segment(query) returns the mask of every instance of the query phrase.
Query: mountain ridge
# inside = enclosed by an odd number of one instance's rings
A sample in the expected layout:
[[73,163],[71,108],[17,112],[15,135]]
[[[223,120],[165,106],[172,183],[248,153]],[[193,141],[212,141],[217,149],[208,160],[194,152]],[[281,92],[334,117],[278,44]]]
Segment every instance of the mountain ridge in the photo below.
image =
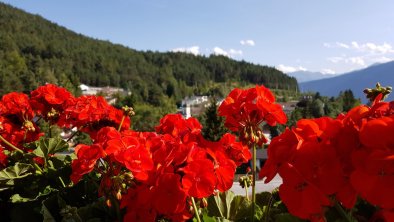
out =
[[[327,96],[338,96],[339,92],[349,89],[353,91],[355,97],[360,98],[363,103],[367,103],[368,101],[363,93],[363,89],[368,88],[374,88],[376,83],[379,82],[383,86],[394,86],[394,61],[380,64],[375,64],[364,69],[354,71],[330,78],[305,82],[299,84],[301,92],[305,92],[310,91],[318,92],[322,95]],[[389,96],[388,99],[393,98],[393,96]]]
[[296,78],[299,83],[322,79],[329,78],[333,77],[335,75],[331,74],[324,74],[320,72],[304,71],[297,71],[293,72],[287,73],[288,75]]

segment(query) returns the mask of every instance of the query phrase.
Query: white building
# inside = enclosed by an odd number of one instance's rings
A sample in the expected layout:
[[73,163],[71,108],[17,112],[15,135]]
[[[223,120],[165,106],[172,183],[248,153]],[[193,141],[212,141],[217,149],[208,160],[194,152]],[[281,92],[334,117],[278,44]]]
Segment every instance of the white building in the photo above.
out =
[[116,100],[114,97],[115,94],[125,94],[125,93],[124,89],[115,87],[108,87],[110,86],[104,87],[96,87],[88,86],[84,84],[81,84],[80,87],[81,90],[83,95],[101,95],[106,99],[109,104],[113,104],[117,101]]

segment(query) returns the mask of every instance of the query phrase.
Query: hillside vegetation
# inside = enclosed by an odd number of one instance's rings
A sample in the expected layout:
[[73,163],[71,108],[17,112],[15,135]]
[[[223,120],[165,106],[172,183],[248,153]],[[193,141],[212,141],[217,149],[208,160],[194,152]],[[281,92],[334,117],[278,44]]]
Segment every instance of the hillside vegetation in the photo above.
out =
[[271,67],[252,64],[244,61],[236,61],[223,56],[196,56],[184,53],[141,51],[137,51],[124,46],[90,38],[66,29],[39,16],[30,14],[0,2],[0,85],[0,96],[11,91],[29,91],[44,83],[52,83],[60,85],[78,94],[78,85],[82,83],[94,86],[110,86],[121,87],[132,93],[126,101],[146,108],[160,107],[159,112],[174,111],[177,103],[179,104],[183,97],[191,95],[212,94],[226,94],[231,88],[246,86],[252,84],[263,84],[269,88],[281,90],[298,91],[297,80]]

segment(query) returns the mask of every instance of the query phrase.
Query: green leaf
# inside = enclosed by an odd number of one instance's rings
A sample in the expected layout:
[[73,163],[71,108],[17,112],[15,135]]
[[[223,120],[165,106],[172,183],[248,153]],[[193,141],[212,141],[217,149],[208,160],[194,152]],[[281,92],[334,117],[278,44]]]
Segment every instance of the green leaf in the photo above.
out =
[[[252,211],[253,211],[251,202],[244,202],[240,207],[236,215],[235,216],[234,221],[252,221],[251,214],[252,216]],[[255,213],[254,215],[255,221],[260,221],[263,216],[263,212],[261,208],[257,205],[255,205]]]
[[256,194],[256,204],[260,206],[261,207],[267,206],[268,205],[272,205],[273,199],[272,194],[269,192],[264,192]]
[[35,197],[23,197],[19,195],[21,194],[16,194],[12,195],[10,199],[12,203],[16,203],[27,202],[38,200],[40,198],[44,196],[46,196],[50,194],[55,191],[57,191],[58,190],[50,187],[50,186],[46,186],[44,190],[40,191]]
[[[217,222],[219,221],[214,218],[216,217],[212,217],[208,215],[208,212],[206,208],[204,209],[200,209],[202,210],[202,214],[200,215],[200,219],[204,222]],[[197,218],[195,216],[193,219],[193,222],[197,222]]]
[[37,148],[32,152],[36,155],[47,159],[49,154],[53,154],[67,150],[69,148],[68,143],[60,138],[39,138],[41,139],[33,144]]
[[43,204],[42,203],[41,213],[43,216],[43,222],[52,222],[56,221],[54,217],[52,215],[48,208]]
[[208,198],[208,201],[209,215],[219,217],[225,218],[229,218],[231,203],[235,195],[231,192],[227,191],[226,192],[220,193],[217,194]]
[[0,171],[0,184],[3,182],[13,181],[14,179],[18,179],[26,177],[30,175],[31,175],[34,170],[34,168],[32,165],[23,163],[17,163],[13,166],[10,166]]
[[228,191],[223,193],[219,193],[216,195],[208,198],[208,215],[215,217],[217,221],[233,221],[240,217],[242,218],[241,214],[245,214],[247,218],[250,218],[251,211],[249,210],[250,206],[250,202],[243,196],[235,196],[233,192]]

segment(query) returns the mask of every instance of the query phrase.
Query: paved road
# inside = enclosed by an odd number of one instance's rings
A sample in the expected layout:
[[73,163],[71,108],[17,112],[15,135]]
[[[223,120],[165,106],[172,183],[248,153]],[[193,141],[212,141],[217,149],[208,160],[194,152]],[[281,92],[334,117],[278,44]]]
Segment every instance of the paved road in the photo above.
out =
[[[274,179],[267,184],[264,183],[263,180],[256,181],[256,193],[259,193],[265,191],[271,191],[282,184],[282,180],[280,176],[278,175],[274,177]],[[232,187],[230,190],[234,192],[237,195],[245,195],[245,191],[239,184],[239,182],[234,182]],[[249,195],[250,195],[252,191],[251,187],[249,187]]]

